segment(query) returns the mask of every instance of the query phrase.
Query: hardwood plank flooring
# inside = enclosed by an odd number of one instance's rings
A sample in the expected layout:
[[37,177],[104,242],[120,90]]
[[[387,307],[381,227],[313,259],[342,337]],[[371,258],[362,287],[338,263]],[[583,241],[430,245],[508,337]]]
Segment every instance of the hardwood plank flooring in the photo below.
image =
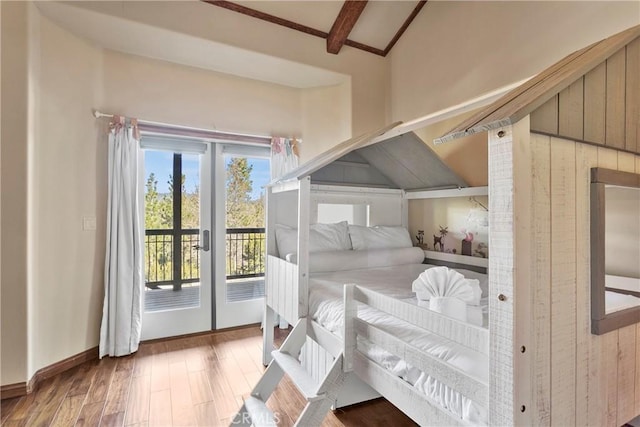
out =
[[[91,361],[43,382],[35,392],[27,396],[2,400],[0,410],[1,426],[117,426],[121,427],[190,425],[207,426],[228,426],[233,416],[264,370],[261,361],[262,334],[258,326],[166,341],[142,343],[137,353],[131,356]],[[386,400],[378,399],[373,401],[329,412],[322,425],[326,427],[387,425],[400,426],[416,426],[411,420]],[[284,378],[268,401],[268,405],[278,416],[278,425],[284,427],[293,425],[305,402],[288,378]],[[276,329],[276,342],[281,344],[287,333]]]

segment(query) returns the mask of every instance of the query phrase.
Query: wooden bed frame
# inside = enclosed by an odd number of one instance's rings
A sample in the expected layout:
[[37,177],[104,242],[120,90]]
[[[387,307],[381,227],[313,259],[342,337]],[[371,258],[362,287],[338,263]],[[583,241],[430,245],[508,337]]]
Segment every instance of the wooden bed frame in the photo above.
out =
[[[640,174],[640,117],[637,113],[640,103],[640,25],[572,53],[497,100],[474,113],[449,132],[435,140],[435,144],[477,133],[486,133],[488,146],[490,248],[489,317],[489,425],[581,425],[620,426],[640,415],[640,322],[598,335],[592,335],[590,261],[590,170],[595,167]],[[459,105],[404,124],[393,124],[374,133],[339,144],[286,178],[295,189],[310,185],[306,179],[316,170],[349,153],[429,125],[464,112]],[[298,252],[301,256],[298,269],[287,274],[298,274],[298,301],[284,308],[271,301],[280,309],[304,318],[304,335],[295,338],[302,343],[315,332],[313,325],[307,327],[307,240],[302,231]],[[365,378],[393,401],[396,392],[391,380],[376,384],[378,376]],[[430,168],[411,158],[403,164],[416,174]],[[253,394],[264,400],[270,388],[262,380]],[[329,371],[336,374],[334,385],[346,380],[344,371],[336,372],[334,363]],[[309,210],[309,200],[299,197],[299,211]],[[353,366],[356,373],[362,361],[354,349]],[[319,391],[329,396],[330,382],[324,382]],[[297,228],[308,231],[308,222],[301,221]],[[319,405],[313,420],[321,423]],[[363,328],[356,319],[352,328]],[[393,168],[403,162],[388,162]],[[397,186],[408,191],[419,188]],[[426,185],[422,188],[436,189],[436,185]],[[348,361],[350,349],[344,349]],[[293,344],[283,349],[292,351]]]
[[[378,200],[378,211],[369,213],[375,219],[377,214],[406,225],[408,218],[407,199],[405,191],[311,185],[308,177],[297,181],[271,186],[267,199],[273,204],[268,211],[267,229],[273,229],[277,218],[289,217],[289,225],[299,228],[298,265],[287,261],[276,254],[274,233],[267,233],[265,325],[274,325],[276,314],[291,324],[296,325],[290,337],[297,344],[283,343],[284,351],[298,359],[298,351],[302,350],[301,361],[310,376],[319,385],[326,376],[335,375],[334,363],[340,360],[339,379],[324,412],[318,411],[314,418],[305,417],[304,410],[298,425],[319,425],[330,407],[339,407],[383,396],[421,425],[464,425],[464,422],[401,379],[395,376],[366,357],[357,344],[357,337],[361,336],[387,351],[400,357],[449,387],[488,407],[488,385],[471,378],[445,362],[398,339],[357,317],[356,303],[365,304],[434,334],[439,335],[488,357],[489,351],[489,333],[488,329],[455,320],[422,307],[416,306],[355,285],[346,285],[344,289],[344,341],[308,317],[309,254],[308,249],[310,211],[317,203],[316,199],[325,200],[341,196],[348,197],[351,201],[361,198],[369,201]],[[264,327],[263,360],[266,366],[272,361],[273,327]],[[270,391],[271,384],[281,375],[279,371],[265,388],[259,383],[253,394],[265,397]],[[297,198],[297,210],[272,206],[284,197],[290,203]],[[456,255],[457,266],[486,272],[486,268],[463,264],[465,257]],[[446,261],[430,259],[430,263],[451,264]],[[327,354],[318,357],[318,352]]]

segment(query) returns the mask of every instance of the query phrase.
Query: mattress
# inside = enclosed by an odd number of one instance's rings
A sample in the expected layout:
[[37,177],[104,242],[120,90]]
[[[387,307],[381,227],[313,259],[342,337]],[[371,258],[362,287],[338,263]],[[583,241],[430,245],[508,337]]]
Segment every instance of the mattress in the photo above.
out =
[[[391,297],[418,305],[419,303],[411,289],[412,281],[430,265],[423,264],[409,264],[383,267],[311,274],[309,282],[309,312],[314,320],[336,335],[342,336],[343,315],[343,284],[354,283]],[[484,384],[488,384],[488,357],[437,335],[431,333],[367,306],[361,305],[358,310],[359,317],[366,321],[424,351],[437,357]],[[486,425],[488,421],[486,402],[475,402],[408,364],[398,357],[361,339],[360,344],[369,358],[411,384],[417,389],[459,418],[476,425]],[[482,300],[485,328],[488,323],[486,289]],[[482,278],[487,276],[464,270],[457,270],[469,278]]]

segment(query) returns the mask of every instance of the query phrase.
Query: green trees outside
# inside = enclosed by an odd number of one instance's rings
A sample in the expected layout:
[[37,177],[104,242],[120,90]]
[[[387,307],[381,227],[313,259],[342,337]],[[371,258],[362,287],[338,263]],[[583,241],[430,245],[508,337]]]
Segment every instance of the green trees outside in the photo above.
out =
[[226,167],[226,224],[227,228],[237,228],[264,227],[264,193],[258,199],[252,200],[251,195],[253,188],[253,183],[250,176],[254,166],[248,164],[247,158],[237,157],[230,159]]
[[[148,176],[145,186],[145,230],[171,230],[173,226],[173,175],[169,176],[167,193],[160,194],[157,189],[158,181],[152,171]],[[145,254],[145,280],[153,282],[169,281],[173,279],[173,266],[172,262],[173,250],[173,236],[168,234],[146,235]],[[200,218],[199,209],[199,187],[195,186],[190,192],[185,185],[186,177],[183,173],[181,179],[182,201],[181,218],[182,216],[182,230],[199,229]],[[187,234],[182,236],[182,279],[199,278],[199,262],[198,255],[192,247],[197,241],[197,235]]]
[[[264,228],[265,208],[264,192],[258,199],[252,199],[253,185],[251,174],[253,166],[249,164],[247,158],[235,157],[229,160],[226,167],[226,225],[227,229],[242,228]],[[255,274],[264,272],[264,258],[265,244],[263,233],[244,233],[233,235],[235,239],[228,239],[226,247],[227,256],[226,269],[227,275]]]
[[[251,179],[252,166],[246,158],[234,157],[229,160],[226,165],[226,225],[228,229],[241,228],[264,228],[264,194],[252,200],[253,183]],[[263,273],[264,269],[264,233],[243,233],[228,235],[226,250],[226,264],[227,275]],[[169,230],[173,228],[173,179],[170,175],[168,183],[169,189],[168,193],[159,193],[157,176],[152,172],[148,175],[145,185],[145,230]],[[146,235],[145,254],[145,280],[155,282],[172,280],[172,260],[173,236],[166,234]],[[184,174],[181,179],[182,193],[182,229],[200,229],[199,187],[188,189],[185,185],[186,178]],[[183,279],[199,276],[198,252],[192,248],[194,242],[189,239],[197,236],[183,235],[182,242]]]

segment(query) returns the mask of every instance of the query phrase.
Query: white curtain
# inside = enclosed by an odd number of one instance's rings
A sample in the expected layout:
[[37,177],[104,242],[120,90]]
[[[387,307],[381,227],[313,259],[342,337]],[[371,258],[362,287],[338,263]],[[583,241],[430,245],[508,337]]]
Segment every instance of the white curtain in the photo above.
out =
[[143,231],[139,215],[139,192],[137,182],[138,174],[139,136],[135,120],[130,124],[120,117],[115,117],[109,133],[108,162],[108,201],[105,270],[105,294],[99,348],[100,358],[106,356],[124,356],[137,351],[140,339],[142,307],[143,253],[142,247]]
[[281,177],[298,166],[299,148],[301,141],[295,139],[291,139],[280,137],[273,137],[271,144],[271,161],[270,165],[271,173],[271,178],[274,179]]

